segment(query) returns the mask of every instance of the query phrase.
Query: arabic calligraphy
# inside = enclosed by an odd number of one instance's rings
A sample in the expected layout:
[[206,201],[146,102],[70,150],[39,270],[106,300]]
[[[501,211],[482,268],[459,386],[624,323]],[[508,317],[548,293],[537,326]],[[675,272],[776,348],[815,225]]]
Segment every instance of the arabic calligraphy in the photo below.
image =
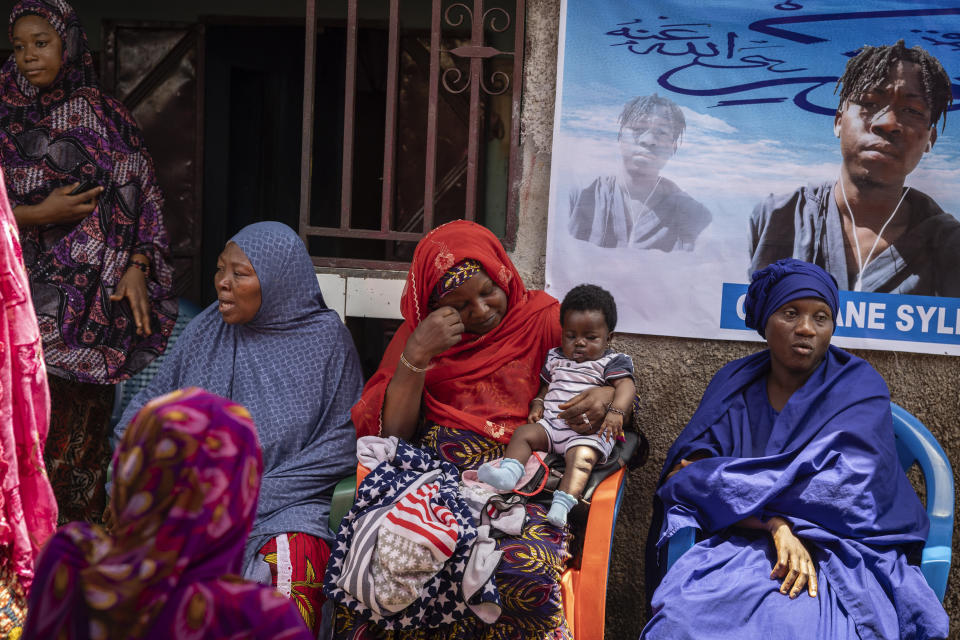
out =
[[[673,60],[672,67],[658,77],[657,82],[663,89],[680,95],[699,96],[735,96],[735,98],[718,100],[713,107],[724,107],[747,104],[778,103],[791,99],[796,106],[808,112],[834,116],[837,104],[817,104],[810,95],[818,89],[835,84],[840,76],[823,74],[791,59],[797,59],[798,45],[805,47],[829,42],[828,38],[808,32],[817,25],[841,21],[900,20],[922,16],[960,15],[960,9],[914,9],[894,11],[871,11],[804,15],[793,13],[804,8],[801,3],[791,0],[776,3],[773,8],[781,13],[775,17],[758,20],[748,25],[745,35],[735,31],[717,29],[712,23],[675,21],[666,15],[620,23],[604,34],[614,40],[610,46],[622,47],[632,54],[644,56],[657,55]],[[913,29],[912,33],[929,47],[946,48],[949,52],[960,51],[960,33]],[[846,57],[856,56],[856,50],[831,55],[845,56],[830,64],[831,69],[842,69]],[[711,77],[710,86],[704,86],[703,78],[705,73]],[[783,91],[789,95],[768,95]],[[807,53],[802,59],[812,59]],[[960,104],[950,109],[960,109]]]
[[[911,33],[922,33],[931,34],[920,36],[920,39],[935,47],[947,47],[952,51],[960,51],[960,33],[954,33],[950,32],[941,34],[935,30],[926,30],[912,29]],[[943,39],[936,39],[935,35]]]

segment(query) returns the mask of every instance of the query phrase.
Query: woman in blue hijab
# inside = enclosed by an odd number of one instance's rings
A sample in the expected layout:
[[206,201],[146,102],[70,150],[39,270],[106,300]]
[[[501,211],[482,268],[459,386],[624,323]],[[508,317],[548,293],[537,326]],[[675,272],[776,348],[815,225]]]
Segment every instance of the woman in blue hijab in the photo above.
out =
[[151,399],[183,387],[198,386],[248,407],[254,421],[263,450],[264,467],[256,518],[244,555],[245,578],[271,583],[296,600],[302,615],[315,633],[319,627],[323,577],[332,538],[327,527],[332,487],[356,468],[355,431],[349,412],[360,396],[363,382],[360,364],[351,336],[335,312],[325,306],[311,260],[302,241],[292,229],[275,221],[249,225],[228,241],[219,257],[215,279],[218,301],[199,314],[186,328],[150,384],[131,401],[117,427],[118,440],[134,416]]
[[[655,501],[655,520],[648,543],[648,589],[653,589],[652,616],[642,634],[643,639],[723,638],[844,639],[946,638],[949,619],[918,568],[907,563],[907,556],[922,547],[928,528],[926,513],[898,463],[893,434],[889,393],[884,380],[868,363],[830,344],[840,300],[835,279],[817,266],[788,258],[755,273],[746,297],[746,324],[767,339],[768,349],[725,365],[712,379],[696,412],[667,455]],[[684,526],[699,529],[701,541],[684,554],[664,576],[661,568],[668,539]]]

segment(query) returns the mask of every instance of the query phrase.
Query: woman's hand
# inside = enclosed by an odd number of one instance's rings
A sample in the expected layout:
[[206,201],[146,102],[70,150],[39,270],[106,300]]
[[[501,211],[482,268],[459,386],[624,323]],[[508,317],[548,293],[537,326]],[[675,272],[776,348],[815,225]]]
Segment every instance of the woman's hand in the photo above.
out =
[[679,463],[672,468],[670,472],[666,475],[665,481],[670,479],[674,475],[684,468],[688,466],[694,462],[693,460],[681,459]]
[[771,579],[783,580],[779,590],[783,594],[788,594],[791,599],[797,597],[806,587],[810,597],[817,597],[817,578],[816,567],[807,549],[798,537],[793,534],[789,522],[782,518],[774,516],[767,521],[766,528],[771,534],[777,553],[777,562],[771,573]]
[[443,306],[428,314],[417,326],[408,338],[400,355],[404,359],[397,363],[396,373],[387,386],[381,414],[381,436],[394,436],[409,441],[415,437],[418,424],[426,370],[432,358],[460,342],[465,329],[459,313],[451,306]]
[[603,420],[607,413],[607,406],[613,401],[615,390],[610,386],[601,386],[592,388],[578,394],[566,402],[557,406],[563,411],[557,416],[566,422],[571,429],[580,434],[593,434],[599,431]]
[[15,217],[19,225],[63,224],[76,222],[86,217],[95,210],[98,203],[98,196],[103,192],[104,188],[99,186],[76,195],[69,195],[71,191],[77,187],[79,182],[54,189],[39,205],[21,205],[14,209]]
[[408,339],[404,351],[404,357],[413,365],[422,368],[426,368],[432,358],[459,343],[464,332],[464,327],[459,314],[453,307],[443,306],[433,311],[420,322]]
[[[711,457],[711,454],[707,451],[701,450],[697,450],[685,458],[681,459],[679,463],[675,465],[667,475],[664,481],[669,480],[671,477],[684,468],[697,461]],[[756,519],[756,526],[752,526],[751,528],[765,528],[765,526],[760,523],[759,519]],[[745,522],[741,522],[740,525],[749,526]]]
[[118,302],[127,297],[134,317],[137,335],[146,337],[152,335],[150,323],[150,302],[146,284],[146,274],[137,267],[131,265],[120,280],[114,292],[110,297],[111,301]]

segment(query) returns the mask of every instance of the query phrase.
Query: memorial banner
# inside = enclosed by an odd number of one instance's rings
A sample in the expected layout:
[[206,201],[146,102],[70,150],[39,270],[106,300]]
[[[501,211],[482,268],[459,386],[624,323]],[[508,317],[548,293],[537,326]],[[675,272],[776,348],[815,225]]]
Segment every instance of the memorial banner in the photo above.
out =
[[619,309],[618,331],[699,338],[760,339],[743,325],[742,299],[752,271],[791,256],[818,264],[835,276],[842,291],[835,343],[845,347],[960,354],[960,118],[951,102],[960,74],[960,2],[924,2],[730,1],[714,3],[674,0],[566,0],[562,7],[546,269],[547,290],[559,298],[580,282],[599,284],[614,293]]

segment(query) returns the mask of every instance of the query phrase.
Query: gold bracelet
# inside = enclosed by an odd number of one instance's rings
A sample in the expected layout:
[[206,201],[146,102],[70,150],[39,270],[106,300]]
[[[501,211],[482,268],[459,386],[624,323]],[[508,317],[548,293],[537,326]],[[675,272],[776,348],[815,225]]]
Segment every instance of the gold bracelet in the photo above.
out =
[[415,373],[422,374],[426,372],[428,368],[420,368],[414,365],[407,360],[401,351],[400,358],[400,362],[409,369]]

